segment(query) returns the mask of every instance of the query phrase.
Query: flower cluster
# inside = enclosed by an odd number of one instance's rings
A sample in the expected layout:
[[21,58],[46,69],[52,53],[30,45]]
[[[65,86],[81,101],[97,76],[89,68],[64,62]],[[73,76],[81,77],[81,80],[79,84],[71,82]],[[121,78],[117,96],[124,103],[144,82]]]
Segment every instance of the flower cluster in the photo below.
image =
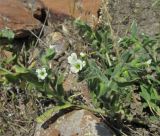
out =
[[[70,69],[72,73],[78,73],[81,69],[82,71],[82,69],[86,64],[86,62],[81,60],[82,59],[78,59],[77,56],[77,54],[76,53],[72,53],[68,58],[68,62],[70,65],[71,66]],[[82,53],[81,54],[82,56]],[[84,54],[83,55],[84,57]]]

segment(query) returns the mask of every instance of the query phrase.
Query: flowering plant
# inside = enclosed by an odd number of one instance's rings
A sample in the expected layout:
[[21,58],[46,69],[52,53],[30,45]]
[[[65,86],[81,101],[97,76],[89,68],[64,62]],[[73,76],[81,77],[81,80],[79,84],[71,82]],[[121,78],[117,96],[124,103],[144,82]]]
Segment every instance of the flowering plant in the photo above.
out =
[[77,73],[82,70],[83,66],[84,68],[86,64],[86,62],[82,60],[77,58],[77,54],[76,53],[72,53],[68,58],[68,62],[70,65],[71,66],[70,69],[72,73]]

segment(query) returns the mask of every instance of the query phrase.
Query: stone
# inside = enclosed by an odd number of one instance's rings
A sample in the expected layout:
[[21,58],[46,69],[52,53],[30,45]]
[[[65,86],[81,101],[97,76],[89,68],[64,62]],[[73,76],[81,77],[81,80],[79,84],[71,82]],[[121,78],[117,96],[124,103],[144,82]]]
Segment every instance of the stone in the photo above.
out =
[[65,39],[65,37],[59,32],[52,32],[48,34],[47,34],[45,38],[43,40],[46,44],[47,46],[48,44],[49,48],[53,48],[54,49],[56,54],[54,58],[55,59],[59,58],[64,52],[65,54],[65,52],[67,49],[69,45]]
[[30,11],[26,8],[24,6],[20,1],[16,0],[0,0],[0,29],[4,29],[5,27],[9,28],[15,32],[15,37],[18,38],[25,37],[29,35],[30,34],[29,31],[31,31],[36,30],[41,28],[41,23],[33,17]]
[[51,17],[50,17],[52,21],[60,20],[64,20],[71,17],[76,18],[80,17],[81,19],[90,23],[91,21],[91,23],[95,21],[96,22],[98,18],[97,17],[97,13],[100,7],[100,0],[62,0],[39,0],[42,2],[46,9],[49,9],[50,14],[51,12]]
[[37,128],[36,132],[34,136],[113,136],[114,133],[112,131],[107,125],[103,123],[100,119],[90,112],[82,109],[83,110],[75,110],[64,115],[58,118],[56,121],[49,125],[49,127],[45,129],[41,127],[37,127]]
[[46,11],[45,11],[43,3],[39,0],[18,0],[21,1],[24,5],[25,7],[29,9],[32,13],[32,14],[35,18],[39,20],[43,23],[45,19],[46,15]]
[[70,73],[66,76],[66,77],[63,83],[63,88],[65,92],[67,92],[76,91],[74,92],[80,94],[80,96],[84,99],[82,100],[83,102],[84,100],[85,104],[90,105],[91,103],[91,98],[90,93],[87,82],[83,80],[84,81],[78,81],[78,75]]
[[154,2],[154,0],[120,0],[112,1],[114,0],[109,0],[108,4],[109,10],[110,16],[111,14],[112,19],[111,23],[114,30],[119,36],[124,36],[130,29],[130,27],[134,19],[137,22],[138,26],[138,32],[139,34],[144,33],[150,36],[153,36],[159,33],[160,33],[160,9],[153,6],[152,5]]

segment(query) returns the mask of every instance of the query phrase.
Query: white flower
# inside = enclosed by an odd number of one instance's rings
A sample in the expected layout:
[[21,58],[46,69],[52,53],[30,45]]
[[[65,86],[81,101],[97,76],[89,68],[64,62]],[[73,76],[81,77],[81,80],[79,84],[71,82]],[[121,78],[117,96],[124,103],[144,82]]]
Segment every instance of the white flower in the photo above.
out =
[[86,56],[86,54],[82,52],[80,52],[80,55],[82,58]]
[[73,64],[72,64],[70,69],[72,73],[78,73],[81,69],[82,71],[82,69],[86,64],[86,62],[79,59]]
[[39,79],[44,80],[47,76],[48,75],[45,68],[40,68],[42,69],[38,69],[36,70],[37,76]]
[[150,65],[152,61],[152,59],[150,59],[145,63],[148,65]]
[[68,63],[72,65],[73,64],[77,61],[77,54],[76,53],[72,53],[71,56],[68,57]]
[[71,66],[70,69],[72,73],[78,73],[81,69],[82,71],[82,69],[86,64],[86,62],[79,59],[77,59],[77,54],[76,53],[72,53],[71,56],[68,57],[68,62],[70,65]]

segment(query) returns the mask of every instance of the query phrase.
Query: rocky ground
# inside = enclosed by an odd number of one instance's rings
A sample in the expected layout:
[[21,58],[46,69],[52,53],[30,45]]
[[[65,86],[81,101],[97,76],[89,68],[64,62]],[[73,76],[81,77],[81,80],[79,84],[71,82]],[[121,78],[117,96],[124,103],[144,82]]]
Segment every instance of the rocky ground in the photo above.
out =
[[[53,69],[58,67],[63,70],[67,71],[68,66],[65,60],[69,53],[74,52],[80,53],[80,51],[88,52],[89,48],[82,43],[84,42],[73,27],[71,21],[74,18],[81,17],[81,19],[88,22],[93,28],[97,26],[98,22],[98,12],[100,8],[100,0],[84,0],[79,5],[78,1],[75,5],[69,0],[63,0],[63,2],[59,0],[34,0],[0,0],[0,29],[7,27],[15,32],[15,44],[22,45],[23,41],[27,40],[32,41],[31,39],[36,39],[35,46],[30,52],[31,58],[36,60],[43,48],[49,48],[50,45],[55,49],[56,55],[51,65]],[[4,131],[3,136],[34,136],[100,136],[123,135],[119,133],[122,129],[126,134],[129,129],[131,133],[127,135],[133,136],[140,135],[149,136],[153,134],[158,136],[160,133],[157,125],[150,127],[146,126],[127,123],[125,125],[121,125],[121,123],[107,121],[102,117],[97,116],[86,110],[72,110],[65,112],[60,115],[54,114],[52,118],[45,122],[38,124],[36,124],[34,120],[37,115],[47,109],[43,109],[44,105],[48,105],[48,102],[52,107],[54,102],[45,100],[38,101],[40,107],[37,107],[37,100],[32,99],[34,94],[27,94],[20,91],[17,96],[17,99],[12,101],[8,100],[5,100],[8,94],[0,94],[0,133]],[[121,36],[127,33],[130,25],[135,18],[138,21],[140,33],[143,32],[153,36],[160,32],[160,15],[159,9],[151,6],[153,2],[152,0],[127,0],[113,0],[108,2],[108,7],[105,8],[109,10],[109,20],[111,23],[114,31],[117,36]],[[90,97],[88,88],[86,82],[78,82],[76,74],[67,74],[63,86],[65,91],[69,93],[70,90],[79,90],[83,97],[82,99],[89,105],[90,103]],[[6,57],[12,54],[11,52],[3,51]],[[26,104],[23,99],[26,95],[28,99]],[[19,51],[19,47],[15,46],[15,51]],[[90,16],[94,14],[94,18]],[[5,130],[1,130],[2,126]]]
[[139,33],[143,33],[142,32],[152,36],[158,34],[160,30],[160,15],[159,8],[153,5],[153,3],[156,1],[152,0],[127,0],[129,1],[123,0],[116,0],[112,1],[113,0],[109,1],[109,5],[110,13],[112,17],[112,25],[116,33],[120,35],[123,35],[127,33],[131,24],[134,21],[132,20],[136,20],[138,24],[138,27]]

